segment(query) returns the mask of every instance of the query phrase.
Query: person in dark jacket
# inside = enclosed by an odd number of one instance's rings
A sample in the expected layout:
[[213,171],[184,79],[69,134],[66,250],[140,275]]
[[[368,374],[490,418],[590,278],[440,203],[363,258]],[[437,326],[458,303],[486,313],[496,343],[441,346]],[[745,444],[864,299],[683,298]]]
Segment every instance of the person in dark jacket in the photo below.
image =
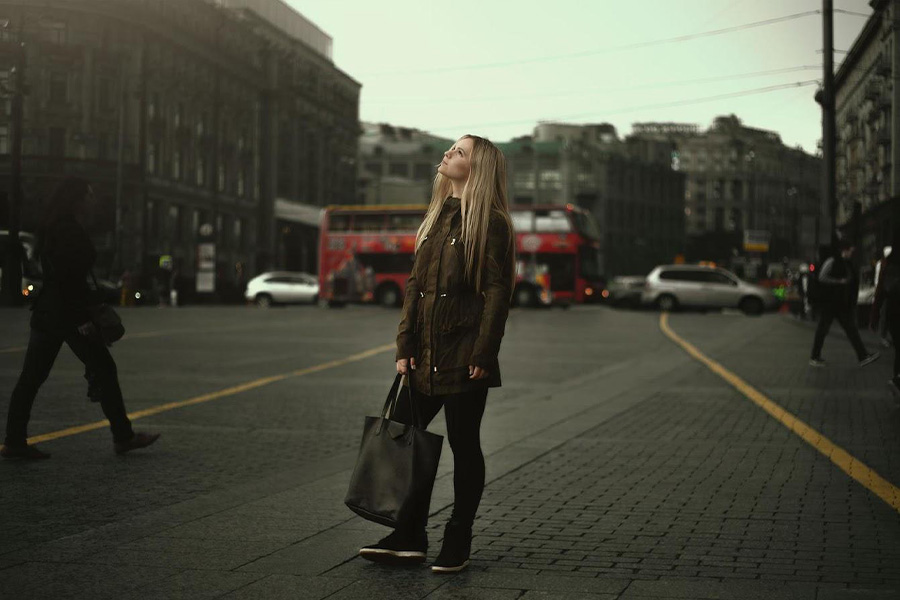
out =
[[[408,424],[414,409],[426,426],[443,406],[454,460],[454,508],[445,528],[443,546],[431,570],[443,573],[460,571],[467,566],[471,548],[472,528],[484,487],[485,465],[480,443],[480,427],[489,388],[501,386],[499,353],[515,281],[515,239],[508,206],[506,163],[502,152],[488,140],[467,134],[445,152],[434,181],[432,199],[416,238],[416,259],[407,284],[397,339],[396,370],[406,376],[404,390],[393,418]],[[426,556],[429,498],[415,509],[416,516],[376,544],[360,549],[360,555],[369,560],[394,563],[423,562]]]
[[[881,266],[875,290],[875,295],[870,315],[870,329],[874,332],[881,331],[880,326],[882,319],[886,319],[891,338],[895,341],[900,340],[900,255],[893,253],[886,253],[887,255],[881,262]],[[900,354],[895,347],[895,353],[893,367],[893,376],[888,383],[894,393],[900,397]]]
[[51,198],[38,234],[36,249],[43,267],[44,284],[32,308],[30,337],[21,374],[11,396],[8,412],[5,441],[0,456],[7,459],[46,459],[51,455],[27,443],[27,427],[34,400],[40,387],[49,375],[62,344],[66,343],[86,368],[97,385],[100,405],[111,426],[115,452],[119,454],[150,445],[158,439],[159,434],[134,433],[125,409],[114,360],[91,320],[90,311],[94,299],[88,281],[97,254],[85,227],[93,212],[96,200],[89,184],[83,179],[67,178],[59,186]]
[[879,358],[879,352],[869,353],[862,342],[853,314],[857,303],[859,285],[855,270],[851,262],[855,248],[848,240],[842,240],[839,245],[839,253],[826,259],[818,273],[818,280],[822,290],[821,314],[815,334],[813,347],[809,364],[814,367],[823,367],[825,362],[821,355],[823,344],[833,321],[837,319],[844,330],[857,355],[860,366],[866,366]]

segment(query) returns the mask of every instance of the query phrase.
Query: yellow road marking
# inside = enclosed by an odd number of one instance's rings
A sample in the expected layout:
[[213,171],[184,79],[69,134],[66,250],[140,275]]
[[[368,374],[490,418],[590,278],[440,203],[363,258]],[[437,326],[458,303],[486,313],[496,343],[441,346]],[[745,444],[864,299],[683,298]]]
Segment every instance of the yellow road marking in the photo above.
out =
[[21,346],[19,347],[11,347],[0,349],[0,354],[5,353],[9,353],[20,352],[26,350],[26,346]]
[[663,313],[660,319],[660,327],[664,334],[680,346],[689,354],[725,380],[745,396],[827,458],[848,475],[884,501],[894,509],[900,512],[900,490],[869,467],[830,440],[824,435],[806,424],[794,415],[771,400],[717,362],[707,357],[694,346],[676,334],[668,325],[668,313]]
[[[387,351],[395,348],[395,344],[387,344],[343,358],[282,374],[261,378],[232,387],[180,401],[170,402],[132,413],[128,415],[132,421],[145,417],[234,395],[291,378],[298,377],[322,371],[355,362]],[[33,444],[53,440],[107,427],[109,423],[105,420],[73,427],[58,431],[35,436],[28,439],[28,443]]]

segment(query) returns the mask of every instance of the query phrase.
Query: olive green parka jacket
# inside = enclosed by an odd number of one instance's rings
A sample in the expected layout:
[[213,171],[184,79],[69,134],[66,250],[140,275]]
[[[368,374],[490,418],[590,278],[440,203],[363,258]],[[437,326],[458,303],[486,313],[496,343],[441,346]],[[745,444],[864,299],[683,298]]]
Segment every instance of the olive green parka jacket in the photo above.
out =
[[[440,217],[419,247],[411,274],[407,282],[397,341],[397,359],[415,357],[416,369],[410,371],[416,391],[430,396],[460,393],[486,387],[500,387],[501,380],[498,356],[511,301],[511,278],[515,263],[515,243],[513,233],[501,214],[491,214],[482,273],[481,293],[477,293],[474,285],[467,283],[464,276],[464,244],[460,241],[461,227],[460,199],[451,197],[445,201]],[[469,364],[488,370],[489,377],[475,381],[469,378]]]

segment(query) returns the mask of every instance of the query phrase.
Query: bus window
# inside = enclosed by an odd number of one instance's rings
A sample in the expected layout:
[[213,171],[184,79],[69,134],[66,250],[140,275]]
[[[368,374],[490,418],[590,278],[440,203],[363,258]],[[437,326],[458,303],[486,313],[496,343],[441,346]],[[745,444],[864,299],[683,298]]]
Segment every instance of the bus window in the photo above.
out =
[[561,210],[550,210],[546,211],[535,211],[535,226],[534,230],[537,232],[569,232],[571,229],[569,221],[565,211]]
[[510,212],[514,231],[518,233],[528,233],[534,231],[534,212],[530,210],[514,210]]
[[599,229],[595,219],[591,213],[583,213],[576,211],[572,211],[571,213],[576,231],[583,236],[589,239],[598,240],[600,239]]
[[420,214],[389,214],[388,219],[388,231],[401,231],[416,232],[423,220],[424,215]]
[[574,290],[575,286],[575,256],[572,254],[538,253],[534,257],[534,261],[537,266],[545,266],[549,269],[550,277],[550,286],[552,291],[567,291]]
[[383,231],[385,228],[385,213],[359,213],[354,215],[353,226],[353,231],[360,232],[374,232]]
[[328,230],[332,232],[348,232],[350,229],[350,215],[344,214],[331,214],[328,221]]
[[586,245],[579,247],[580,263],[580,276],[589,281],[597,281],[602,279],[601,268],[601,258],[599,250]]

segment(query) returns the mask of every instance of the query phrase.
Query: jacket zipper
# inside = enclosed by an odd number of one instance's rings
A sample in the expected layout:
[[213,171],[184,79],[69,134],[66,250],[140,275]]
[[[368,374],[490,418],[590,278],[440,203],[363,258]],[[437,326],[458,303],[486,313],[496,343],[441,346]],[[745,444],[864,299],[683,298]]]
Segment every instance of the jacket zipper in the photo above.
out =
[[447,239],[451,237],[452,223],[452,214],[450,218],[451,225],[448,229],[447,233],[441,242],[440,246],[435,285],[432,314],[430,327],[431,331],[431,356],[432,368],[430,374],[430,391],[433,396],[434,392],[434,383],[433,381],[434,375],[437,371],[436,361],[437,351],[437,346],[434,328],[434,320],[436,312],[436,304],[442,296],[439,292],[440,272],[444,248]]

